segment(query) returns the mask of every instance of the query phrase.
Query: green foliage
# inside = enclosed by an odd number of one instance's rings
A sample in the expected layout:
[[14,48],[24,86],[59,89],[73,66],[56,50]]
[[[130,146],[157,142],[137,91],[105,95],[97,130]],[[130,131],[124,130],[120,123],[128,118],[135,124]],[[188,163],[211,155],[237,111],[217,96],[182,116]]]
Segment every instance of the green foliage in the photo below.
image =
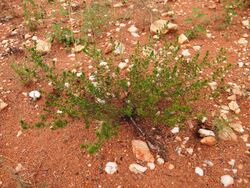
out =
[[57,41],[60,43],[64,44],[66,47],[70,47],[75,41],[74,34],[72,30],[68,28],[64,28],[59,24],[53,24],[52,26],[54,30],[53,35],[52,33],[51,38],[52,42],[56,40]]
[[31,32],[37,30],[38,24],[39,26],[39,21],[44,18],[45,14],[45,11],[34,2],[36,1],[30,0],[25,0],[23,1],[23,5],[24,15],[25,23]]
[[99,34],[102,30],[102,26],[105,25],[110,18],[109,15],[109,6],[106,2],[102,3],[97,1],[95,1],[89,6],[88,6],[84,9],[82,14],[83,24],[81,29],[84,34],[88,32],[91,32],[94,36]]
[[185,34],[189,40],[195,39],[197,37],[201,34],[207,33],[206,32],[206,30],[204,26],[202,25],[196,25],[191,29],[187,29],[185,32]]
[[[179,55],[179,46],[173,43],[167,43],[158,53],[153,52],[143,56],[143,47],[138,46],[130,58],[130,62],[129,71],[124,75],[120,69],[112,63],[112,59],[105,58],[100,51],[94,46],[86,45],[83,51],[96,61],[94,70],[89,77],[85,72],[77,73],[69,71],[64,71],[60,73],[55,73],[55,64],[50,67],[48,63],[44,63],[42,57],[34,48],[30,49],[31,54],[30,58],[35,65],[40,77],[45,81],[50,82],[53,89],[51,93],[44,94],[46,99],[44,112],[46,115],[34,126],[41,127],[45,125],[51,125],[53,129],[64,127],[69,119],[84,119],[87,127],[91,126],[93,120],[103,122],[98,127],[96,133],[96,141],[91,144],[82,145],[91,153],[97,151],[104,142],[116,133],[116,128],[122,118],[134,118],[140,121],[146,120],[152,124],[162,124],[168,126],[173,126],[177,124],[181,124],[189,117],[196,113],[192,107],[193,102],[200,98],[205,99],[203,89],[205,89],[209,81],[220,79],[219,74],[224,71],[222,62],[226,59],[222,50],[214,61],[208,61],[208,52],[202,59],[198,53],[189,61]],[[206,67],[214,71],[207,74],[201,74]],[[22,122],[25,128],[25,122]]]

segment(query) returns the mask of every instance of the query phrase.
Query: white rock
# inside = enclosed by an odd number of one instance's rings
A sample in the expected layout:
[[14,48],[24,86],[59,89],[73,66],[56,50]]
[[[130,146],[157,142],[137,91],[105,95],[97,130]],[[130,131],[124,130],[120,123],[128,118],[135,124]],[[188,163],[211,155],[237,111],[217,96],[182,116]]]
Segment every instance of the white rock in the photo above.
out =
[[195,173],[199,175],[199,176],[203,176],[204,174],[204,172],[202,168],[198,167],[195,168]]
[[136,174],[140,173],[144,173],[147,169],[147,167],[144,167],[138,164],[132,163],[134,164],[130,164],[129,169],[130,171]]
[[234,167],[235,163],[235,161],[236,160],[232,159],[227,163],[231,166]]
[[242,122],[234,122],[236,123],[231,123],[228,125],[236,131],[236,132],[243,133],[244,131],[243,127],[241,123]]
[[229,186],[230,185],[234,184],[234,179],[229,175],[225,175],[221,176],[221,182],[224,186],[225,187]]
[[188,154],[192,155],[193,153],[193,148],[188,148],[185,150],[189,153]]
[[163,162],[165,162],[163,158],[157,158],[157,164],[161,165],[165,163]]
[[248,18],[247,20],[243,20],[242,23],[245,28],[250,29],[250,24]]
[[208,84],[213,91],[217,89],[218,85],[217,82],[212,82],[208,83]]
[[134,25],[131,25],[128,29],[129,32],[132,33],[137,33],[138,32],[138,28]]
[[164,34],[171,30],[174,31],[172,30],[177,30],[178,26],[179,25],[169,22],[167,21],[169,20],[165,20],[162,19],[158,20],[157,20],[152,23],[150,27],[150,32],[155,33],[162,33]]
[[15,169],[15,172],[18,173],[22,171],[24,169],[21,163],[18,163]]
[[73,49],[72,47],[72,52],[77,53],[81,52],[85,47],[84,45],[75,45]]
[[196,51],[200,51],[201,47],[202,46],[193,46],[193,49]]
[[7,107],[9,105],[6,103],[1,99],[0,100],[0,111],[1,111]]
[[124,62],[120,62],[118,65],[119,69],[121,69],[121,70],[125,68],[127,65],[128,64]]
[[37,42],[36,46],[36,50],[39,52],[44,53],[48,53],[49,52],[51,48],[51,44],[49,42],[41,40],[37,40],[36,42]]
[[245,38],[241,38],[238,40],[238,44],[243,45],[247,45],[248,43],[248,42]]
[[29,93],[29,97],[33,99],[34,100],[36,100],[40,98],[41,97],[41,93],[39,91],[35,90],[34,90],[30,92]]
[[188,41],[188,38],[183,34],[181,34],[178,38],[178,42],[179,44],[183,44]]
[[18,132],[16,137],[20,137],[22,135],[22,131],[21,130],[19,131]]
[[113,162],[108,162],[105,167],[105,172],[108,174],[113,174],[118,170],[118,166],[117,163]]
[[191,56],[191,55],[188,49],[186,49],[182,51],[182,55],[185,57],[187,57]]
[[235,112],[237,114],[241,113],[240,112],[240,109],[236,101],[231,101],[228,105],[230,109],[231,110]]
[[154,170],[155,168],[155,164],[151,162],[148,162],[147,165],[150,170]]
[[209,166],[211,167],[214,166],[213,162],[209,160],[204,160],[204,163]]
[[201,137],[214,136],[215,136],[214,132],[210,130],[204,129],[199,129],[198,132],[199,133]]
[[179,127],[173,127],[175,128],[171,129],[171,133],[174,134],[180,133],[178,132],[180,131]]
[[28,39],[32,36],[31,35],[27,33],[28,34],[25,34],[24,38],[27,40]]

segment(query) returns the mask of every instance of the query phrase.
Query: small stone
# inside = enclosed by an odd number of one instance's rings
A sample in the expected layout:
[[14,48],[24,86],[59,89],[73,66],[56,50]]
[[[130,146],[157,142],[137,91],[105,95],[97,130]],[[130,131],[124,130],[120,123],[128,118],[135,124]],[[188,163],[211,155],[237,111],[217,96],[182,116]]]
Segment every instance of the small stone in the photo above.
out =
[[77,53],[81,52],[85,47],[84,45],[75,45],[73,49],[72,48],[72,52]]
[[218,136],[221,140],[228,141],[237,141],[237,136],[229,126],[223,126],[223,128],[222,126],[218,132]]
[[117,3],[112,6],[115,8],[120,8],[124,6],[124,5],[126,5],[121,2]]
[[164,162],[165,162],[163,158],[157,158],[157,164],[160,165],[164,164]]
[[151,162],[147,163],[147,165],[150,170],[154,170],[155,168],[155,164]]
[[245,38],[241,38],[238,40],[238,44],[243,45],[247,45],[248,43],[248,42]]
[[182,55],[185,57],[187,57],[191,56],[191,55],[188,49],[186,49],[182,51]]
[[193,148],[186,148],[187,153],[191,155],[193,154]]
[[225,187],[229,186],[230,185],[234,184],[234,179],[229,175],[225,175],[221,176],[221,182],[224,186]]
[[133,152],[137,159],[141,160],[142,161],[150,162],[154,162],[154,158],[150,151],[146,142],[139,140],[132,140],[132,148]]
[[15,173],[19,173],[20,172],[24,169],[21,163],[18,163],[15,169]]
[[200,51],[201,47],[202,46],[193,46],[193,49],[196,51]]
[[235,165],[235,161],[236,160],[232,159],[227,163],[231,166],[234,167]]
[[36,42],[37,42],[36,46],[36,50],[41,53],[48,53],[49,52],[51,48],[51,44],[49,42],[41,40],[37,40]]
[[240,137],[244,142],[248,142],[249,134],[245,134]]
[[195,173],[199,175],[200,176],[204,176],[204,172],[202,168],[198,167],[195,168]]
[[204,163],[209,166],[211,167],[214,166],[213,162],[209,160],[204,160]]
[[204,137],[203,140],[202,138],[200,142],[205,145],[210,146],[212,146],[216,144],[216,142],[217,142],[215,137],[213,136],[207,136],[209,137]]
[[115,162],[108,162],[105,167],[105,172],[108,174],[113,174],[118,170],[118,166],[117,165]]
[[169,170],[172,170],[176,167],[172,164],[169,164],[168,167]]
[[1,99],[0,100],[0,111],[1,111],[7,107],[9,105],[6,103]]
[[179,44],[183,44],[188,41],[188,38],[183,34],[181,34],[178,38],[178,42]]
[[245,28],[250,29],[250,24],[248,18],[247,20],[243,20],[242,23]]
[[144,167],[138,164],[132,163],[134,164],[130,164],[129,169],[130,171],[136,174],[140,173],[140,174],[145,172],[147,169],[147,167]]
[[132,33],[137,33],[138,32],[138,28],[134,25],[131,25],[128,29],[129,32]]
[[200,135],[200,137],[206,137],[211,136],[215,136],[214,132],[210,130],[204,129],[199,129],[198,132]]
[[123,70],[126,66],[127,68],[127,63],[123,62],[120,62],[118,65],[119,69]]
[[19,131],[18,132],[16,137],[20,137],[22,135],[22,131],[21,130]]
[[232,95],[230,96],[226,99],[233,101],[237,100],[236,99],[236,95]]
[[167,20],[159,19],[161,20],[157,20],[152,23],[150,27],[150,32],[155,33],[159,33],[166,34],[167,32],[177,30],[178,27],[177,24],[172,23]]
[[236,131],[236,132],[243,133],[244,131],[244,130],[242,126],[241,122],[234,122],[236,123],[231,123],[228,125]]
[[174,134],[180,133],[178,132],[180,131],[179,127],[173,127],[175,128],[171,129],[171,133]]
[[213,91],[217,89],[218,85],[217,82],[212,82],[208,83],[208,84]]
[[36,100],[40,98],[41,96],[40,92],[36,90],[32,90],[34,91],[29,92],[29,97],[33,99],[34,100]]
[[31,36],[31,35],[27,33],[27,34],[24,35],[24,39],[26,40],[30,38]]
[[235,112],[237,114],[241,113],[240,112],[240,109],[236,101],[231,101],[228,105],[230,109],[231,110]]

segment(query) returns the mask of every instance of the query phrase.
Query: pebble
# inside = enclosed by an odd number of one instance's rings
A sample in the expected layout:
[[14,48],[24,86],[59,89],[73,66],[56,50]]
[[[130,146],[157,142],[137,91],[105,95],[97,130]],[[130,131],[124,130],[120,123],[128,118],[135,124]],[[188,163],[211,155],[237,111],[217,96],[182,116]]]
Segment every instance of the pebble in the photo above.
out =
[[147,163],[147,165],[150,170],[154,170],[155,168],[155,164],[151,162]]
[[15,169],[15,173],[18,173],[22,171],[23,169],[23,167],[21,163],[18,163]]
[[0,111],[1,111],[7,107],[9,105],[6,103],[1,99],[0,100]]
[[229,186],[230,185],[234,184],[234,179],[229,175],[225,175],[221,176],[221,182],[224,186],[225,187]]
[[200,137],[215,136],[214,132],[210,130],[204,129],[199,129],[198,132],[200,135]]
[[165,163],[164,159],[162,158],[157,158],[157,164],[161,165]]
[[173,127],[175,128],[171,129],[171,133],[174,134],[180,133],[178,132],[180,131],[179,127]]
[[35,90],[32,91],[28,93],[30,94],[28,94],[30,98],[32,98],[34,101],[40,98],[41,97],[41,93],[39,91]]
[[186,49],[182,51],[182,55],[185,57],[187,57],[191,56],[191,55],[188,49]]
[[198,167],[195,168],[195,173],[200,176],[204,176],[204,172],[202,168]]
[[19,131],[18,132],[17,134],[16,137],[20,137],[22,135],[22,131],[21,130]]
[[215,137],[213,136],[207,136],[209,137],[204,137],[203,140],[202,138],[200,142],[205,145],[210,146],[212,146],[216,144],[217,142]]
[[37,40],[36,42],[37,42],[36,46],[36,50],[41,53],[48,53],[49,52],[51,48],[51,44],[49,42],[41,40]]
[[108,174],[113,174],[118,170],[118,166],[117,163],[113,162],[108,162],[105,167],[105,172]]
[[149,149],[147,143],[141,140],[132,140],[132,149],[134,154],[136,158],[142,161],[149,162],[154,162],[154,158]]
[[228,105],[230,109],[231,110],[235,112],[237,114],[241,113],[240,112],[240,110],[239,106],[236,101],[231,101]]
[[179,44],[183,44],[188,41],[188,38],[183,34],[181,34],[178,38],[178,42]]
[[212,82],[208,83],[208,84],[213,91],[217,89],[218,85],[217,82]]
[[236,132],[243,133],[244,131],[243,127],[241,123],[242,122],[234,122],[236,123],[231,123],[228,125],[236,131]]
[[127,68],[127,63],[123,62],[120,62],[118,65],[119,69],[123,70],[126,66]]
[[238,40],[238,44],[243,45],[247,45],[248,43],[248,42],[245,38],[241,38]]
[[147,169],[148,168],[135,163],[132,164],[130,164],[129,169],[130,171],[136,174],[137,174],[140,173],[138,174],[144,173]]

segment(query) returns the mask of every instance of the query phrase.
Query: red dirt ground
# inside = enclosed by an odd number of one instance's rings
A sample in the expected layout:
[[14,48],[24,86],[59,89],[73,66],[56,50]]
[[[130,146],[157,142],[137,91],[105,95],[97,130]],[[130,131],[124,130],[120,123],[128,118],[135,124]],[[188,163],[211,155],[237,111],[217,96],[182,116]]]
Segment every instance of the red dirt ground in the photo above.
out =
[[[221,175],[228,174],[235,178],[233,187],[245,188],[250,187],[250,155],[245,142],[239,136],[237,142],[230,141],[226,142],[221,141],[212,147],[202,146],[193,129],[182,130],[178,135],[182,141],[177,141],[174,136],[167,140],[168,161],[162,165],[156,165],[156,169],[140,175],[129,172],[128,165],[137,161],[132,152],[131,141],[138,137],[129,124],[123,123],[120,127],[120,131],[118,135],[105,143],[100,152],[94,155],[90,155],[79,146],[86,140],[94,139],[93,129],[85,129],[84,121],[74,121],[64,128],[55,130],[49,128],[24,130],[20,127],[19,120],[23,118],[29,121],[35,121],[43,106],[43,99],[33,102],[21,93],[40,88],[39,84],[28,87],[23,86],[10,66],[12,58],[11,54],[0,59],[0,98],[8,103],[8,107],[0,112],[0,154],[5,159],[0,165],[0,188],[7,188],[16,187],[17,180],[9,168],[15,168],[19,162],[24,167],[19,176],[27,182],[31,183],[33,187],[37,187],[64,188],[72,187],[77,188],[87,188],[98,187],[109,188],[160,187],[164,188],[169,187],[177,188],[184,187],[197,188],[204,187],[211,188],[222,187],[220,180]],[[201,36],[184,45],[193,53],[192,46],[201,45],[203,54],[208,49],[212,55],[216,54],[216,50],[221,47],[225,47],[228,51],[228,62],[234,65],[233,71],[226,75],[226,80],[250,88],[250,76],[249,72],[250,64],[249,46],[250,41],[250,31],[242,27],[241,21],[243,17],[250,18],[250,10],[245,10],[239,12],[232,25],[225,29],[221,30],[214,29],[214,25],[209,28],[215,39],[210,39],[205,36]],[[183,22],[187,16],[192,14],[192,7],[198,7],[203,11],[210,14],[221,11],[223,4],[216,4],[216,11],[208,8],[210,1],[180,0],[163,4],[164,1],[151,1],[152,7],[162,10],[168,6],[176,13],[174,23],[178,24],[179,28],[176,34],[169,34],[165,38],[173,39],[177,34],[181,34],[188,26]],[[18,15],[11,20],[0,22],[0,36],[1,42],[6,39],[13,39],[18,42],[14,46],[20,46],[25,40],[22,36],[29,31],[23,28],[22,33],[12,36],[10,34],[12,29],[23,25],[23,19],[20,0],[12,0],[0,3],[13,7],[14,13],[8,8],[1,5],[0,18],[14,14]],[[58,68],[80,68],[85,69],[88,64],[84,62],[82,55],[78,55],[75,61],[69,60],[67,52],[54,45],[51,51],[46,57],[46,59],[58,58]],[[239,118],[244,126],[245,134],[250,134],[250,103],[249,99],[242,97],[237,101],[241,109]],[[126,27],[122,28],[120,32],[112,31],[114,38],[119,40],[125,44],[127,54],[135,48],[131,41],[135,40],[126,29],[131,25],[125,20]],[[145,42],[149,33],[149,24],[141,25],[140,8],[131,19],[139,29],[139,34],[145,28],[146,35],[138,39]],[[181,156],[175,152],[176,147],[181,146],[185,137],[190,137],[184,148],[192,147],[195,152],[191,155],[185,152]],[[47,19],[43,25],[35,33],[29,33],[43,39],[49,29],[49,24],[54,20]],[[110,161],[115,161],[118,165],[118,172],[109,176],[104,170],[105,164]],[[207,106],[210,112],[215,110],[214,104],[222,104],[227,101],[225,97],[206,105],[201,102],[196,107]],[[249,36],[246,38],[249,42],[245,50],[236,43],[246,32]],[[205,175],[200,177],[193,171],[197,166],[202,167]],[[228,163],[231,159],[235,159],[236,163],[234,168],[238,170],[236,174],[232,173],[232,168]],[[237,65],[239,61],[239,52],[242,59],[249,64],[242,68]],[[203,166],[204,160],[211,160],[215,166]],[[126,11],[128,6],[117,9],[121,13]],[[105,44],[105,39],[99,38],[100,45]],[[51,5],[47,5],[46,9],[47,13],[52,9]],[[173,170],[168,169],[169,164],[175,165]],[[129,5],[135,4],[140,1],[129,1]],[[17,132],[22,130],[22,135],[17,138]],[[0,44],[0,52],[6,49]],[[22,54],[16,56],[21,60]],[[83,62],[78,66],[77,61]],[[110,28],[117,28],[114,24]]]

